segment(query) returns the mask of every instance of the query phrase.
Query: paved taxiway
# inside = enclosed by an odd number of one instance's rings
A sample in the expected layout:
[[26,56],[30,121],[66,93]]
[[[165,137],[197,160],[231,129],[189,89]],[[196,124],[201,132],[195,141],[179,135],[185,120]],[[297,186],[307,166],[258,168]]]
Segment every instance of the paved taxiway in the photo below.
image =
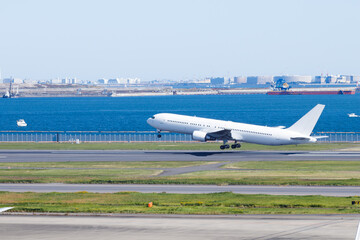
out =
[[[215,161],[220,163],[181,168],[165,169],[161,176],[168,175],[174,175],[189,172],[211,170],[220,170],[221,165],[233,162],[244,161],[303,160],[351,160],[356,161],[360,159],[360,152],[318,152],[296,151],[185,151],[101,151],[97,150],[91,151],[55,151],[23,150],[0,150],[0,162],[51,162],[74,161],[180,161]],[[149,192],[188,193],[201,193],[222,192],[231,191],[235,193],[252,194],[295,195],[313,195],[336,196],[353,196],[360,195],[360,187],[325,187],[293,186],[237,186],[191,185],[119,185],[113,184],[109,185],[103,184],[99,185],[89,184],[0,184],[0,191],[7,191],[24,192],[28,191],[39,192],[75,192],[79,191],[100,192],[115,192],[126,191]]]
[[324,151],[320,152],[298,151],[234,151],[230,150],[220,151],[130,151],[126,150],[122,151],[105,151],[97,150],[77,151],[59,150],[55,151],[41,150],[0,150],[0,162],[49,162],[72,161],[231,161],[256,161],[293,160],[360,160],[360,152],[328,152]]
[[26,216],[0,215],[0,233],[1,239],[31,240],[48,239],[75,239],[79,240],[104,239],[185,239],[245,239],[249,240],[278,239],[301,239],[324,240],[354,239],[355,237],[360,216],[356,215],[330,216],[311,216],[297,215],[293,216],[277,215],[257,215],[221,216],[158,216],[150,215],[103,217],[96,217],[84,216],[80,217],[68,216]]
[[191,194],[200,193],[229,192],[244,194],[259,194],[282,195],[312,195],[335,196],[360,196],[360,187],[344,186],[340,187],[326,186],[268,186],[246,185],[230,185],[226,186],[208,185],[174,185],[166,184],[162,185],[150,184],[61,184],[55,183],[53,184],[0,184],[0,191],[19,192],[73,192],[84,191],[102,193],[110,193],[126,191],[133,191],[145,193],[160,193],[164,192],[169,193],[187,193]]

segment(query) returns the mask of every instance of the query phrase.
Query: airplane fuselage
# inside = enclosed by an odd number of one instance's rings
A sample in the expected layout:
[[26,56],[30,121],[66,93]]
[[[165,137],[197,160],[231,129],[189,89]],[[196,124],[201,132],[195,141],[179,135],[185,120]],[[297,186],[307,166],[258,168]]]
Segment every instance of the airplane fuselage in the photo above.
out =
[[[178,133],[193,135],[193,139],[201,141],[214,140],[238,140],[236,141],[268,145],[278,145],[301,144],[305,143],[316,142],[316,138],[305,135],[285,129],[275,127],[271,127],[248,124],[219,120],[197,117],[167,113],[161,113],[155,115],[147,120],[148,124],[160,131],[168,131]],[[207,137],[208,133],[214,133],[222,130],[230,132],[228,137],[220,136],[216,138]]]

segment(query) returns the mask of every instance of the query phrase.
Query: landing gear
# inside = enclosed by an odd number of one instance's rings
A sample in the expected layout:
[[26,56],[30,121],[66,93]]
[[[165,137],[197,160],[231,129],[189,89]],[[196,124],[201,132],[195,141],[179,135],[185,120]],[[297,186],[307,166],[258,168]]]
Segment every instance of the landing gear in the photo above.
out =
[[157,130],[158,135],[156,136],[159,138],[161,138],[162,137],[161,132],[161,130]]
[[[227,143],[226,145],[227,141],[225,139],[223,145],[220,146],[221,151],[222,150],[231,148],[230,147]],[[235,143],[231,145],[232,150],[233,149],[240,148],[241,146],[241,144],[236,141],[235,142]]]
[[232,150],[233,149],[240,148],[241,146],[241,144],[236,141],[235,142],[235,143],[231,145]]
[[228,149],[231,147],[227,144],[223,144],[225,145],[221,145],[220,148],[221,150]]
[[221,150],[228,149],[231,147],[227,144],[227,140],[223,140],[223,145],[220,146],[220,148]]

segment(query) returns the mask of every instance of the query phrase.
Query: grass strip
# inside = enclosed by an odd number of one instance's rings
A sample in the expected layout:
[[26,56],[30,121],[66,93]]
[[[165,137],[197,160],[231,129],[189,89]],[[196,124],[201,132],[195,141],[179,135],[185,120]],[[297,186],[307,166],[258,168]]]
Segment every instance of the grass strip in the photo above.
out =
[[[313,196],[289,196],[255,195],[235,194],[230,192],[206,194],[178,194],[156,193],[120,192],[118,193],[90,193],[86,192],[68,193],[38,193],[28,192],[22,193],[0,192],[0,207],[11,206],[16,207],[9,211],[18,212],[81,213],[136,213],[159,214],[349,214],[360,213],[360,209],[359,205],[352,205],[352,201],[359,201],[360,197],[335,197]],[[147,207],[148,202],[153,202],[153,207]]]
[[[207,161],[195,162],[58,162],[52,163],[48,162],[4,163],[0,163],[0,183],[81,183],[114,184],[130,183],[145,184],[204,184],[227,185],[318,185],[341,186],[360,186],[360,161],[344,161],[241,161],[225,165],[222,169],[209,171],[199,171],[169,176],[159,176],[163,171],[161,167],[175,168],[179,167],[194,166],[216,163]],[[151,167],[159,167],[159,169],[151,169]]]

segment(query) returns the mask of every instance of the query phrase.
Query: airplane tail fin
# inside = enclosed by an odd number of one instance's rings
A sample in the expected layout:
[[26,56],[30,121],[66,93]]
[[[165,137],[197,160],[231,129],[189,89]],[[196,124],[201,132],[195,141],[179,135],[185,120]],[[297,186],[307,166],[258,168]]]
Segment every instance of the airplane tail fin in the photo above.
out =
[[289,126],[288,130],[296,132],[309,136],[313,130],[325,106],[326,105],[318,104],[294,124],[290,127]]

